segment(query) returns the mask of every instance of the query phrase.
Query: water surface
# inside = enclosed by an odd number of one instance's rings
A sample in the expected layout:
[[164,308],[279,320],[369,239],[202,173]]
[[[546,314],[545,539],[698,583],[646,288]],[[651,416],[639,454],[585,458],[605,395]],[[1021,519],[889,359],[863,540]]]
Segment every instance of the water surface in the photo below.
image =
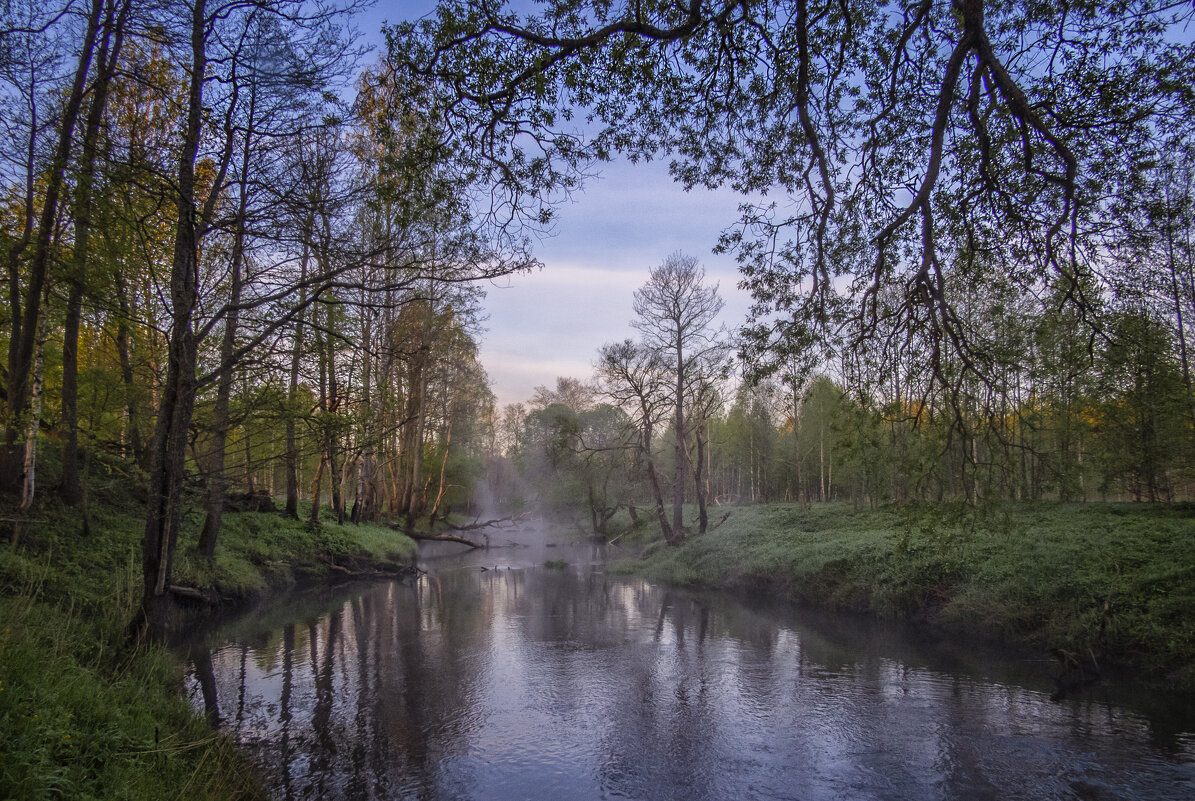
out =
[[[1032,658],[1002,659],[972,646],[932,640],[876,621],[671,590],[638,579],[603,575],[601,547],[554,544],[552,531],[529,528],[490,537],[496,548],[459,555],[460,545],[422,551],[426,577],[296,595],[218,628],[193,646],[189,691],[252,754],[274,796],[285,799],[858,799],[1195,799],[1195,719],[1189,698],[1100,686],[1064,702],[1051,701],[1050,665]],[[564,570],[541,567],[546,557],[570,563]]]

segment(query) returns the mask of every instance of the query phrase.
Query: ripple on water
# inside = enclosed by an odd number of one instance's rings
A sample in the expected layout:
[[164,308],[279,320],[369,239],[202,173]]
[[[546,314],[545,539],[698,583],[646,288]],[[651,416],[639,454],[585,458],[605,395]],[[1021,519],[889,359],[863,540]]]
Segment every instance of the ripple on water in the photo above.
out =
[[1056,704],[1045,689],[943,667],[934,652],[850,619],[748,609],[724,597],[677,593],[636,580],[620,580],[580,570],[442,571],[433,581],[357,588],[286,630],[238,624],[239,639],[210,650],[211,682],[199,681],[199,659],[187,682],[198,707],[212,692],[224,726],[251,750],[278,798],[565,799],[648,799],[655,801],[878,799],[1160,799],[1195,799],[1195,721],[1168,722],[1168,738],[1143,714],[1097,699]]

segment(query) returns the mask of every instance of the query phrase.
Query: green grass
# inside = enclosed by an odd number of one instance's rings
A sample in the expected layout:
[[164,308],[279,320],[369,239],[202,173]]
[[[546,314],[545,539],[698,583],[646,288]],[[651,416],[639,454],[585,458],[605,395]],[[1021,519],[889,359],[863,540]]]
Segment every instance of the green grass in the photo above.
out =
[[260,797],[249,769],[227,738],[216,735],[177,692],[179,667],[174,657],[159,646],[130,649],[115,632],[80,613],[32,602],[32,594],[0,600],[0,616],[5,624],[0,633],[0,726],[5,742],[0,754],[0,797],[11,799],[162,799],[248,799]]
[[[227,738],[216,735],[179,694],[182,665],[174,655],[158,646],[132,645],[125,632],[141,596],[140,547],[144,518],[136,501],[115,493],[92,500],[86,534],[78,514],[48,501],[29,514],[17,549],[10,548],[11,524],[0,530],[0,793],[0,799],[249,799],[262,797],[248,767]],[[317,528],[273,514],[226,513],[214,560],[200,558],[193,546],[203,518],[197,511],[185,517],[172,583],[213,589],[226,599],[243,599],[300,581],[344,576],[329,565],[330,561],[350,570],[392,569],[414,557],[414,542],[385,526],[324,524]],[[0,517],[15,518],[18,513],[5,509]]]
[[806,511],[793,504],[735,508],[725,524],[674,549],[657,542],[646,546],[642,560],[615,565],[614,570],[633,571],[662,582],[740,590],[760,588],[823,605],[869,611],[887,617],[920,618],[947,628],[1041,647],[1094,652],[1104,661],[1139,669],[1149,678],[1195,689],[1195,512],[1192,508],[1118,504],[997,504],[978,509],[959,506],[925,506],[901,510],[857,511],[840,504],[819,504]]

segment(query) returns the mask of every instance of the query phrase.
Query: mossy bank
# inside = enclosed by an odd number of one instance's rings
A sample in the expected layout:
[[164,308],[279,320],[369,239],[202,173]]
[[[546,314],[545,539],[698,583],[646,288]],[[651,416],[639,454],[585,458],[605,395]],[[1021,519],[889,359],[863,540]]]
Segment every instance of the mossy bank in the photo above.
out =
[[[49,503],[25,515],[18,547],[0,546],[0,734],[0,799],[254,799],[262,796],[250,771],[229,740],[215,733],[180,695],[181,665],[176,657],[161,647],[131,645],[126,631],[140,597],[140,539],[144,520],[135,503],[92,506],[85,532],[78,514]],[[389,528],[371,525],[313,526],[269,513],[228,513],[213,560],[200,558],[189,543],[180,543],[173,583],[202,590],[202,595],[232,603],[298,583],[334,580],[351,572],[392,572],[413,559],[414,542]],[[197,532],[202,519],[195,513],[184,529]]]
[[1136,678],[1195,690],[1195,507],[1118,504],[1009,504],[978,507],[936,505],[860,512],[844,504],[818,504],[807,510],[792,504],[732,508],[726,523],[673,549],[653,542],[640,559],[615,565],[613,569],[639,573],[654,580],[683,585],[778,593],[801,601],[894,617],[917,618],[951,631],[1024,644],[1044,650],[1062,649],[1131,671]]

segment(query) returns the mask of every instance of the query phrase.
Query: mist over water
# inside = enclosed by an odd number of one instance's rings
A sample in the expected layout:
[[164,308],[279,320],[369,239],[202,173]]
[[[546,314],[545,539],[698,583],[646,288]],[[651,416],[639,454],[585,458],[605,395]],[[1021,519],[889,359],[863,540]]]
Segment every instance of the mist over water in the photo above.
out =
[[[461,554],[461,546],[436,543],[420,552],[427,575],[415,581],[360,585],[293,598],[224,626],[193,647],[188,689],[253,756],[275,798],[418,799],[1189,799],[1195,796],[1195,716],[1188,698],[1159,695],[1118,697],[1107,687],[1059,704],[1050,700],[1049,666],[931,642],[873,621],[683,592],[601,573],[605,546],[578,545],[549,527],[527,526],[491,534],[492,549]],[[564,570],[541,567],[548,558],[569,563]]]

